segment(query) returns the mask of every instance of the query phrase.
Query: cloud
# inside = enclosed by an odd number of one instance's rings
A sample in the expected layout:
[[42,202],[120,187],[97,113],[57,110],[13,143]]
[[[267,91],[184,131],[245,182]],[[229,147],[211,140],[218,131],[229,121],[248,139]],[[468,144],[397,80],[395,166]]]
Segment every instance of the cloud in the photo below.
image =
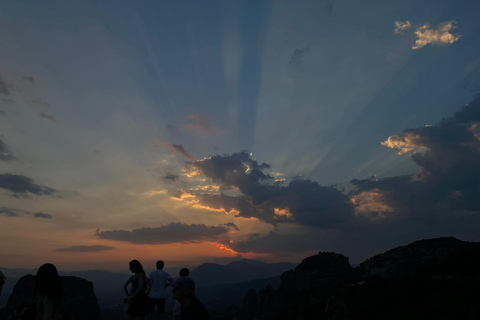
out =
[[412,49],[416,50],[422,48],[428,44],[435,45],[445,45],[452,44],[460,39],[461,35],[459,34],[455,34],[449,33],[454,29],[456,29],[456,21],[452,20],[451,21],[443,22],[439,24],[434,28],[432,28],[427,24],[417,28],[414,33],[416,37],[416,41]]
[[299,67],[300,67],[303,62],[303,61],[305,54],[311,49],[308,47],[305,47],[301,48],[296,48],[293,53],[288,63],[298,68]]
[[7,115],[5,111],[1,110],[0,111],[0,116],[6,116]]
[[42,100],[37,99],[33,99],[29,101],[32,103],[38,105],[42,107],[48,107],[49,105],[48,103]]
[[102,151],[98,149],[95,149],[91,152],[94,154],[99,156],[102,155]]
[[193,168],[223,188],[231,188],[240,192],[241,196],[232,196],[221,193],[203,192],[199,190],[188,190],[188,198],[183,195],[178,200],[186,199],[194,208],[203,209],[216,212],[223,212],[229,214],[234,213],[236,218],[257,219],[275,225],[279,223],[297,223],[303,225],[311,225],[319,227],[337,223],[350,219],[353,215],[353,207],[348,197],[335,188],[322,186],[316,182],[305,179],[295,179],[286,186],[278,185],[273,177],[262,172],[271,167],[265,163],[259,163],[246,151],[227,155],[218,155],[199,160],[191,164]]
[[15,195],[22,197],[22,195],[26,195],[29,193],[37,195],[54,195],[57,191],[51,188],[44,186],[39,185],[35,183],[32,179],[25,176],[12,174],[0,174],[0,188],[2,188],[11,191]]
[[394,26],[395,26],[394,33],[395,34],[403,34],[403,32],[410,29],[411,28],[411,24],[408,20],[404,22],[399,21],[395,21]]
[[453,116],[443,119],[435,125],[405,130],[400,134],[390,137],[381,144],[393,149],[400,149],[400,153],[411,153],[411,159],[420,167],[420,171],[413,175],[390,177],[377,180],[373,179],[357,180],[351,181],[356,187],[352,195],[357,196],[365,192],[372,192],[380,196],[383,204],[393,209],[397,215],[429,215],[433,213],[448,215],[460,215],[465,214],[480,215],[480,160],[480,97],[457,111]]
[[124,230],[98,231],[96,234],[99,238],[118,241],[124,241],[136,244],[158,244],[181,243],[195,242],[212,241],[217,241],[221,235],[228,233],[229,228],[222,226],[207,226],[203,224],[193,224],[189,225],[180,222],[176,223],[172,223],[158,227],[144,227],[130,231]]
[[331,16],[333,13],[334,6],[332,1],[331,0],[327,0],[326,3],[326,8],[328,16]]
[[37,82],[36,81],[35,77],[31,76],[22,76],[22,80],[31,84],[32,85],[33,85]]
[[34,217],[37,218],[51,219],[53,216],[51,214],[39,212],[35,212],[37,213],[34,213]]
[[6,215],[8,217],[17,217],[21,214],[27,214],[29,213],[24,210],[14,208],[4,207],[0,207],[0,214]]
[[8,96],[14,91],[18,91],[18,88],[12,83],[10,83],[4,80],[0,72],[0,94],[4,94],[4,95]]
[[0,136],[0,161],[13,161],[17,160],[11,153],[9,150],[9,149]]
[[162,177],[164,178],[162,179],[170,181],[174,181],[178,180],[179,176],[177,175],[172,174],[168,174]]
[[168,130],[173,133],[175,133],[179,130],[178,129],[176,126],[172,125],[167,125],[167,130]]
[[172,152],[184,157],[189,160],[194,161],[197,159],[191,155],[191,154],[187,152],[185,148],[181,145],[167,143],[170,148]]
[[57,249],[54,251],[61,252],[71,252],[76,253],[81,252],[85,253],[85,252],[89,253],[90,252],[100,252],[109,251],[115,249],[114,247],[108,246],[95,245],[92,245],[88,246],[74,246]]
[[236,224],[231,222],[223,224],[228,227],[230,227],[236,230],[236,231],[240,231],[240,230]]
[[[30,215],[32,214],[28,211],[20,209],[7,207],[0,207],[0,214],[3,214],[9,217],[18,217],[21,215]],[[51,214],[39,212],[37,212],[33,214],[34,219],[35,218],[42,218],[51,219],[53,216]]]
[[44,118],[48,120],[54,121],[55,122],[56,120],[54,116],[53,115],[42,112],[43,113],[39,113],[39,117]]
[[235,251],[241,253],[248,253],[250,252],[271,254],[280,252],[284,253],[291,252],[295,252],[311,250],[318,250],[320,245],[318,241],[310,241],[312,237],[309,237],[304,234],[296,234],[282,235],[273,231],[264,236],[254,235],[245,240],[229,243],[228,246]]

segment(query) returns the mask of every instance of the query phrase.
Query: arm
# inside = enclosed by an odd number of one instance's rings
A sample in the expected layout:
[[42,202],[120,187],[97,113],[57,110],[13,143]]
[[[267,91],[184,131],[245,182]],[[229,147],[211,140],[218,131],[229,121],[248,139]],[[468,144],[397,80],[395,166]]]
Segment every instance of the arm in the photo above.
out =
[[146,280],[147,288],[147,295],[149,294],[151,289],[151,285],[153,281],[153,280],[147,277],[147,282]]
[[172,279],[171,277],[167,279],[166,287],[170,286],[174,281],[173,282],[173,277]]
[[131,279],[130,277],[123,286],[123,288],[127,296],[129,296],[130,295],[128,291],[128,286],[131,282],[130,278]]

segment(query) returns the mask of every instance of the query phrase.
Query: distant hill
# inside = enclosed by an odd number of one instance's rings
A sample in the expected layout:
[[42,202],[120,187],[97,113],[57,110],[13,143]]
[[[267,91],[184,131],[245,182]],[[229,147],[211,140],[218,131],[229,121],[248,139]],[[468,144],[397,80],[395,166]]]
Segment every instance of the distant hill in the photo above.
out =
[[257,279],[269,278],[281,275],[285,271],[293,269],[297,264],[291,263],[267,263],[255,260],[243,259],[224,265],[209,263],[204,263],[191,271],[190,276],[195,280],[197,287],[210,286],[220,284],[228,284],[239,283]]

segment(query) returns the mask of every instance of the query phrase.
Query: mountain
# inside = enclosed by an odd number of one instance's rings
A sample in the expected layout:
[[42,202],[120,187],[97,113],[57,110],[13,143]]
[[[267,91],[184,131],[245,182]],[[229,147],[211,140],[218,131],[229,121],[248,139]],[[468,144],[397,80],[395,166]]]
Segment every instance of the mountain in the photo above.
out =
[[204,263],[191,271],[190,276],[195,280],[197,287],[210,286],[220,284],[230,284],[244,282],[256,279],[270,278],[275,276],[279,276],[282,272],[286,271],[295,267],[296,264],[292,263],[267,263],[255,260],[243,259],[224,265],[209,263]]
[[267,287],[261,290],[252,289],[245,291],[242,308],[228,308],[216,313],[216,320],[239,319],[279,319],[366,319],[370,320],[437,319],[441,320],[460,319],[480,319],[480,302],[478,295],[480,284],[480,243],[463,241],[450,237],[420,240],[404,246],[397,247],[375,256],[360,264],[359,268],[352,268],[348,262],[348,258],[340,254],[329,252],[323,252],[305,259],[295,269],[282,274],[280,287],[273,291]]

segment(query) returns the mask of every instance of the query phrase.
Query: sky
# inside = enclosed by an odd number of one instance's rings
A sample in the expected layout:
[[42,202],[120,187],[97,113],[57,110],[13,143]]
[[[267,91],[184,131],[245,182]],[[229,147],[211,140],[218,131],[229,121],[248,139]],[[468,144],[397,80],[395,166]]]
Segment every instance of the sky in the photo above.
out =
[[356,264],[377,253],[420,239],[451,235],[467,241],[480,241],[477,229],[480,218],[480,26],[478,1],[379,1],[353,0],[271,1],[145,1],[60,2],[0,1],[0,247],[0,266],[33,268],[50,261],[63,271],[93,269],[124,270],[133,258],[150,267],[161,258],[167,266],[190,266],[204,262],[225,263],[239,258],[297,262],[319,251],[335,251],[348,256]]

